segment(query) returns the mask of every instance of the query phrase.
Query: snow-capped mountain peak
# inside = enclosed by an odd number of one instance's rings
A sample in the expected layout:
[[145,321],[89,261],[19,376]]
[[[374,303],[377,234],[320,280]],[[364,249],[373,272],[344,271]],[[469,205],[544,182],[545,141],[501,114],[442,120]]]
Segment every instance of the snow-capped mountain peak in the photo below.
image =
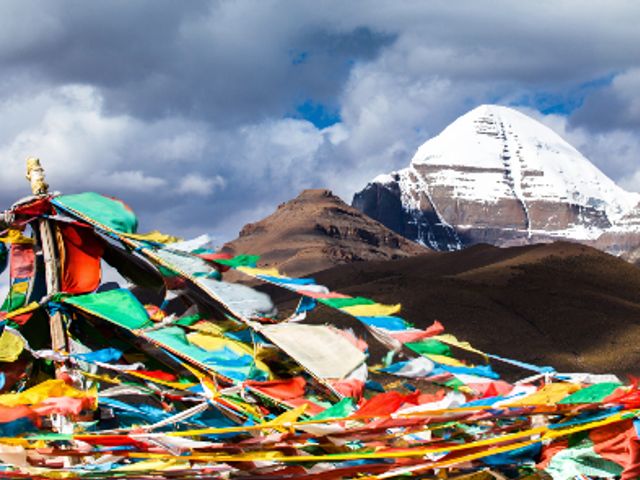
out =
[[[634,210],[640,201],[640,194],[627,192],[617,185],[571,145],[548,127],[515,109],[494,105],[481,105],[458,118],[440,133],[419,147],[407,168],[378,177],[354,197],[354,205],[381,221],[390,213],[380,213],[380,196],[385,196],[388,204],[394,196],[399,202],[406,218],[403,233],[433,247],[450,249],[481,241],[502,244],[506,242],[526,243],[543,238],[595,239],[621,219],[635,216]],[[442,237],[444,231],[450,232],[443,244]]]
[[[509,177],[502,182],[490,182],[476,181],[472,186],[476,191],[470,191],[460,186],[458,192],[461,196],[474,195],[487,201],[496,200],[512,193],[516,196],[538,200],[572,202],[586,206],[603,207],[611,220],[620,218],[640,201],[640,194],[626,192],[618,186],[570,144],[548,127],[515,109],[494,105],[481,105],[460,117],[438,135],[421,145],[411,161],[411,165],[448,165],[452,167],[491,169],[501,170]],[[489,191],[489,183],[493,183],[493,188]]]

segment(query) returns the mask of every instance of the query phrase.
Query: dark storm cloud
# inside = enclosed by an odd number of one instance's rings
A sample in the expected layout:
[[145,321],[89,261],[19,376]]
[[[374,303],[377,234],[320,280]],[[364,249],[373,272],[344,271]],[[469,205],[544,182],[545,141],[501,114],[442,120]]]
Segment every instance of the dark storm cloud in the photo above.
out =
[[178,114],[206,119],[222,126],[288,113],[294,104],[308,99],[333,100],[346,79],[353,62],[371,59],[381,46],[391,42],[391,36],[376,33],[364,26],[342,31],[315,21],[313,17],[288,19],[285,5],[279,6],[273,2],[196,2],[139,1],[127,2],[97,2],[65,1],[49,5],[42,12],[40,3],[15,9],[22,15],[39,17],[43,29],[39,42],[19,38],[3,47],[1,57],[6,73],[26,71],[55,85],[72,83],[89,84],[101,89],[107,111],[132,114],[147,119]]
[[572,124],[578,126],[585,126],[596,132],[601,132],[614,129],[637,131],[640,127],[640,67],[621,74],[616,77],[611,84],[586,98],[583,107],[572,117]]

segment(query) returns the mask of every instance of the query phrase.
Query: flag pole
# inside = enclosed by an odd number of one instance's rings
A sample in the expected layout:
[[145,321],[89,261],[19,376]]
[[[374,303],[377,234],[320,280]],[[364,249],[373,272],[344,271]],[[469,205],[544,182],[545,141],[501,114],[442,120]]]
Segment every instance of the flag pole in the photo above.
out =
[[[52,225],[49,220],[42,218],[38,222],[40,240],[45,269],[45,276],[47,295],[50,296],[60,292],[60,280],[59,250]],[[35,196],[45,197],[49,195],[49,186],[46,182],[44,170],[38,158],[27,158],[27,172],[26,177],[30,182],[32,193]],[[68,353],[68,344],[61,313],[56,311],[50,315],[50,324],[51,346],[55,353]],[[56,361],[56,378],[63,378],[66,369],[63,363]]]

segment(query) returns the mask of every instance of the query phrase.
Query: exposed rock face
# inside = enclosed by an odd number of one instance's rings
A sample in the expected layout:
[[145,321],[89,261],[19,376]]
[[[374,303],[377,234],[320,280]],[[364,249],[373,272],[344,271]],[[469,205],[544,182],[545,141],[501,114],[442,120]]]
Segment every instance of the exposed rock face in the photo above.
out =
[[397,259],[428,252],[425,248],[401,236],[347,204],[327,190],[305,190],[296,198],[279,206],[273,214],[258,222],[249,224],[242,229],[238,238],[226,244],[223,249],[235,253],[251,253],[261,255],[262,265],[276,267],[291,275],[303,275],[341,264],[359,261]]
[[456,120],[439,135],[424,143],[415,154],[409,167],[375,179],[353,197],[353,206],[402,235],[437,250],[453,250],[477,243],[488,243],[501,246],[516,245],[564,239],[588,243],[619,254],[640,243],[639,194],[624,191],[553,131],[518,111],[505,107],[485,105],[475,109]]

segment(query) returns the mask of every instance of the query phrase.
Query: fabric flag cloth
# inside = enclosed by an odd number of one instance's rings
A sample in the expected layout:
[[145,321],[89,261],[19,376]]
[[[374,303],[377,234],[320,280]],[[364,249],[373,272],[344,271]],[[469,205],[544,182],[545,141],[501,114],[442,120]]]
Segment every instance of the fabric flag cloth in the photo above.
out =
[[111,198],[92,192],[86,192],[84,193],[69,195],[63,195],[56,197],[52,200],[53,205],[67,211],[71,211],[118,232],[132,234],[137,232],[138,221],[132,210],[123,202],[117,199]]
[[60,251],[61,271],[60,288],[62,292],[73,294],[80,294],[92,292],[99,287],[101,278],[101,258],[104,252],[104,248],[92,229],[71,224],[60,223],[57,225],[61,247]]
[[[371,299],[334,292],[310,278],[291,278],[272,268],[256,268],[259,256],[221,254],[202,249],[211,241],[201,238],[173,244],[174,237],[155,232],[136,234],[137,218],[123,202],[93,193],[55,197],[42,195],[18,205],[33,218],[3,217],[15,228],[0,240],[0,267],[11,249],[11,290],[0,317],[0,387],[13,393],[0,394],[0,469],[0,475],[55,477],[246,477],[330,480],[364,474],[378,478],[445,476],[482,480],[489,477],[530,478],[555,478],[640,478],[639,422],[634,420],[640,406],[639,379],[625,386],[614,377],[537,375],[512,384],[500,380],[488,362],[496,360],[544,374],[553,370],[483,352],[445,332],[439,321],[422,330],[396,315],[401,305],[383,305]],[[374,368],[369,382],[368,345],[348,329],[330,325],[293,323],[319,303],[355,317],[366,331],[389,348],[381,372]],[[40,217],[56,226],[62,294],[45,296],[46,265],[34,254],[34,241],[20,232]],[[281,318],[268,294],[239,283],[218,281],[222,271],[232,267],[254,278],[302,296],[294,317]],[[97,293],[103,255],[141,290],[118,289]],[[63,325],[70,353],[51,350],[49,329],[43,310],[65,312]],[[84,377],[94,387],[86,392],[76,387]],[[133,292],[148,303],[155,322]],[[370,352],[375,359],[385,354],[376,347]],[[55,373],[62,378],[34,384]],[[472,364],[466,358],[479,356],[485,361]],[[29,329],[19,327],[33,314]],[[382,373],[406,378],[394,381]],[[37,238],[37,225],[28,227]],[[125,350],[127,364],[119,364]]]
[[84,409],[93,409],[95,404],[95,399],[90,397],[80,398],[72,398],[65,396],[61,397],[49,397],[32,408],[38,415],[50,415],[54,413],[64,415],[79,415]]
[[243,267],[255,267],[259,259],[259,255],[237,255],[231,259],[219,258],[215,260],[215,262],[224,265],[234,268]]
[[284,323],[284,324],[270,325],[261,329],[265,336],[300,364],[318,377],[332,379],[342,379],[352,372],[364,362],[366,358],[363,352],[334,330],[325,325],[308,325],[292,323]]
[[249,381],[245,384],[256,390],[277,399],[286,400],[303,396],[305,392],[306,380],[302,377],[297,376],[290,379],[282,380],[278,380],[263,382]]
[[13,279],[25,279],[32,278],[35,272],[35,253],[33,245],[29,243],[15,243],[11,245],[10,268],[10,274]]
[[27,293],[29,286],[29,282],[24,280],[17,280],[12,283],[8,293],[0,309],[1,312],[12,312],[21,308],[25,305]]
[[[218,271],[223,272],[223,273],[229,271],[231,267],[218,262],[218,260],[230,260],[234,257],[228,253],[220,252],[214,252],[209,250],[203,251],[199,251],[197,250],[192,253],[201,258],[209,262],[212,262]],[[169,245],[169,248],[176,248],[172,245]]]
[[404,331],[393,332],[393,336],[396,340],[400,342],[405,343],[417,342],[426,338],[441,334],[444,330],[443,326],[440,322],[436,320],[427,328],[423,330],[417,329],[408,329]]
[[31,303],[23,307],[12,310],[7,313],[0,313],[0,319],[9,319],[13,322],[19,325],[24,325],[31,317],[35,310],[40,309],[40,305],[36,302],[31,302]]
[[34,244],[34,239],[30,238],[23,235],[22,231],[16,228],[11,228],[6,231],[6,235],[0,238],[0,243],[19,244]]
[[278,276],[260,275],[260,278],[264,280],[276,283],[284,284],[290,286],[307,286],[316,284],[315,280],[311,278],[294,278],[290,277]]
[[358,305],[342,307],[341,310],[353,316],[357,317],[362,316],[366,317],[381,316],[388,316],[396,314],[401,310],[401,304],[391,305],[386,305],[374,303],[375,304]]
[[343,308],[361,305],[373,305],[377,303],[370,299],[362,297],[348,297],[346,298],[328,298],[320,299],[320,302],[334,308],[343,309]]
[[296,422],[305,412],[308,408],[307,404],[303,404],[290,410],[286,411],[268,423],[278,426],[286,425],[288,423]]
[[426,339],[419,342],[413,342],[405,344],[408,348],[421,355],[431,354],[449,356],[451,355],[451,350],[449,346],[437,340],[431,339]]
[[569,395],[580,389],[580,387],[574,384],[562,383],[552,383],[543,386],[540,390],[532,394],[516,400],[507,404],[509,406],[548,405],[552,405],[557,403]]
[[145,376],[167,382],[174,382],[179,378],[175,375],[161,370],[140,370],[142,369],[136,371],[137,374],[145,375]]
[[299,315],[311,311],[315,309],[317,305],[317,301],[313,298],[302,296],[297,306],[294,314]]
[[434,363],[430,360],[424,357],[420,357],[406,361],[394,363],[383,369],[381,371],[395,375],[410,378],[416,378],[425,377],[431,374],[434,369]]
[[439,341],[459,348],[465,350],[478,354],[484,357],[486,357],[485,353],[471,346],[470,342],[462,341],[458,340],[454,335],[448,334],[444,334],[433,337],[434,339]]
[[601,402],[619,388],[623,385],[618,382],[608,382],[591,385],[578,391],[559,401],[558,404],[575,404],[594,403]]
[[79,390],[66,384],[63,380],[47,380],[24,391],[19,393],[9,393],[0,395],[0,405],[10,407],[21,405],[37,405],[52,397],[87,398],[94,398],[98,395],[95,390],[85,391]]
[[129,290],[121,289],[110,290],[110,291],[64,298],[62,302],[76,307],[90,314],[107,320],[128,329],[138,329],[147,327],[152,324],[144,307],[138,300]]
[[361,316],[357,319],[367,325],[394,331],[401,331],[405,330],[409,328],[409,324],[403,319],[399,317],[390,316],[368,317],[363,317]]
[[192,336],[187,337],[181,327],[167,327],[145,333],[144,337],[149,338],[155,343],[168,349],[183,358],[196,363],[230,379],[239,382],[251,379],[256,380],[269,380],[271,376],[269,369],[246,351],[235,347],[231,347],[234,341],[222,338],[216,343],[217,349],[210,351],[197,345],[190,340],[195,338],[203,346],[214,346],[213,340]]
[[219,337],[202,333],[190,333],[186,337],[191,344],[195,345],[212,354],[208,360],[213,363],[218,363],[226,361],[237,361],[246,363],[248,365],[255,365],[256,368],[264,372],[269,372],[269,367],[259,359],[254,357],[254,349],[248,345],[238,341],[225,337]]
[[142,234],[132,233],[124,234],[125,237],[140,241],[153,243],[160,244],[169,244],[177,242],[181,240],[180,238],[170,235],[162,233],[157,230],[155,230]]
[[352,379],[336,380],[330,382],[333,388],[342,395],[346,397],[357,399],[361,398],[364,390],[365,384],[362,380],[351,378]]
[[16,361],[24,349],[24,342],[20,336],[12,334],[10,331],[5,329],[0,336],[0,362],[12,362]]
[[391,391],[376,395],[364,403],[354,414],[357,417],[372,417],[389,415],[399,409],[402,405],[407,404],[417,405],[420,393],[419,391],[409,394],[403,394],[396,391]]
[[355,409],[354,401],[350,398],[343,398],[342,400],[328,408],[322,412],[312,417],[311,420],[339,419],[344,418],[352,414]]
[[86,353],[72,354],[71,357],[84,361],[92,363],[95,362],[110,363],[118,361],[121,357],[123,353],[119,350],[112,347]]
[[635,480],[640,478],[640,440],[633,420],[625,420],[620,422],[593,429],[594,430],[572,434],[568,439],[560,439],[543,448],[541,461],[538,467],[543,469],[555,480],[563,480],[571,478],[583,478],[582,476],[601,478],[619,478],[623,480]]
[[22,405],[17,405],[13,406],[0,406],[0,436],[7,437],[14,437],[27,432],[36,431],[39,424],[39,418],[37,413],[30,407]]

